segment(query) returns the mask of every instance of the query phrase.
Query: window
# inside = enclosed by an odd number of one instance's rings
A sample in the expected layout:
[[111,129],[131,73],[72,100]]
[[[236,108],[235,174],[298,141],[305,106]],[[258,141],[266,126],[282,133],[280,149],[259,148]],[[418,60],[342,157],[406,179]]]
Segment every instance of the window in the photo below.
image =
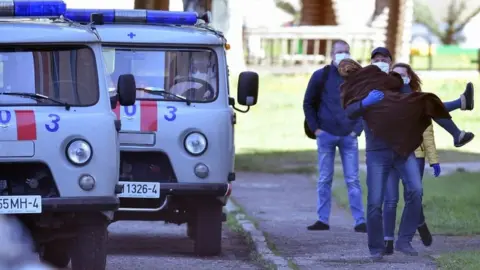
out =
[[[0,47],[0,93],[17,93],[40,94],[69,104],[73,106],[90,106],[97,103],[99,96],[99,91],[97,70],[95,58],[93,51],[87,47],[58,46],[52,47],[37,46],[35,47],[18,47],[8,48]],[[0,104],[35,105],[46,105],[50,106],[58,104],[45,99],[34,99],[17,95],[0,95]]]
[[117,82],[119,76],[123,74],[134,74],[136,82],[138,99],[171,100],[178,100],[170,95],[164,95],[160,92],[169,92],[186,98],[193,102],[209,102],[216,99],[218,92],[218,81],[217,58],[215,53],[210,50],[165,50],[149,49],[127,48],[104,48],[104,57],[106,62],[107,76],[107,81],[111,90],[115,89]]

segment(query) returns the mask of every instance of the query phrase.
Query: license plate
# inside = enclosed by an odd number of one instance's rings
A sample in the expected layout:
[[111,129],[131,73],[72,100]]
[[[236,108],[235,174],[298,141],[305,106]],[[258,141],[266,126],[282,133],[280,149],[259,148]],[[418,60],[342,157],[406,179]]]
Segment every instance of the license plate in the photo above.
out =
[[25,214],[42,213],[42,200],[41,196],[0,196],[0,214]]
[[124,198],[160,198],[160,183],[150,182],[124,182],[120,181],[119,184],[123,184],[122,192],[117,197]]

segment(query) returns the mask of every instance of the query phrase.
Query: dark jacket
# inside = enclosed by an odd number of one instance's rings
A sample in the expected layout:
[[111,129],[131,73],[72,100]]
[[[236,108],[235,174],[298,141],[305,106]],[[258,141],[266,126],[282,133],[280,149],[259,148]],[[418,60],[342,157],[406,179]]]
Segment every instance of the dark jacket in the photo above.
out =
[[309,127],[313,132],[317,129],[324,131],[336,136],[347,136],[353,131],[358,135],[360,135],[363,129],[363,127],[360,119],[351,120],[347,116],[344,109],[342,107],[340,95],[340,86],[343,82],[343,79],[338,72],[337,68],[331,64],[329,73],[322,92],[320,105],[317,110],[315,109],[314,98],[321,85],[321,81],[323,73],[323,68],[314,72],[308,84],[304,98],[303,107],[306,120]]
[[[448,112],[440,99],[435,95],[431,93],[415,92],[406,94],[402,93],[403,82],[397,73],[387,74],[381,71],[378,67],[371,65],[349,75],[342,87],[343,104],[347,107],[360,102],[356,110],[349,109],[350,117],[354,118],[361,115],[364,118],[369,129],[375,137],[380,138],[389,145],[396,152],[401,155],[406,156],[414,152],[421,144],[423,140],[423,134],[426,129],[431,123],[431,118],[451,118]],[[361,101],[374,89],[380,90],[384,92],[384,99],[378,103],[365,109],[361,108]]]

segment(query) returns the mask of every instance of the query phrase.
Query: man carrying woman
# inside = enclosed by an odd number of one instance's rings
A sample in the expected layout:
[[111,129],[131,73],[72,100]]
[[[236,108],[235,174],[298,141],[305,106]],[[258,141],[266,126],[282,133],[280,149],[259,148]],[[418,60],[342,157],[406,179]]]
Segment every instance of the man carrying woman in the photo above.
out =
[[[395,170],[391,170],[386,186],[385,193],[383,213],[383,219],[385,247],[385,255],[393,254],[394,250],[394,233],[396,221],[396,212],[399,199],[399,184],[400,178],[398,174]],[[423,134],[423,143],[415,150],[415,154],[419,169],[421,179],[423,179],[425,164],[425,159],[427,158],[431,167],[433,168],[435,177],[439,177],[441,170],[438,160],[438,156],[435,143],[433,126],[429,125]],[[408,64],[398,63],[392,66],[392,71],[401,75],[404,85],[400,92],[404,93],[420,92],[422,83],[419,77]],[[474,93],[472,84],[468,82],[465,92],[457,99],[453,101],[444,103],[446,109],[450,112],[457,109],[466,110],[473,110],[474,106]],[[425,221],[425,218],[422,207],[420,215],[420,219],[418,227],[418,231],[423,244],[429,247],[432,243],[432,236]],[[404,197],[407,197],[405,193]]]
[[435,94],[418,92],[407,94],[400,93],[404,84],[400,75],[395,73],[389,74],[392,57],[386,48],[377,48],[372,53],[372,65],[362,68],[358,63],[348,58],[339,63],[339,72],[345,79],[342,89],[342,100],[348,116],[352,119],[363,117],[366,140],[367,184],[368,189],[367,206],[367,222],[368,244],[372,259],[377,260],[381,259],[385,253],[382,212],[385,187],[392,169],[398,173],[406,188],[405,208],[403,213],[399,231],[399,235],[395,245],[396,250],[409,255],[418,255],[417,251],[410,245],[419,223],[421,210],[422,185],[414,150],[420,146],[423,140],[422,135],[433,119],[452,135],[455,146],[460,147],[471,141],[475,137],[472,133],[459,130],[453,121],[441,100]]

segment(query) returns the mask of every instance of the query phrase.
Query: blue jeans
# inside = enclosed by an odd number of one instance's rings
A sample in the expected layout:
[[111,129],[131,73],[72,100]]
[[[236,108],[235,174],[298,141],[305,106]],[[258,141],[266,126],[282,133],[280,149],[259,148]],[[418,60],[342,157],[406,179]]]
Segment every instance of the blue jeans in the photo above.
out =
[[[396,219],[396,214],[397,206],[399,199],[399,184],[400,178],[398,174],[395,170],[391,170],[386,186],[384,201],[384,213],[383,217],[384,235],[384,240],[394,240],[394,234]],[[425,162],[425,158],[417,158],[418,167],[419,169],[421,178],[423,178],[424,172]],[[425,219],[422,206],[420,215],[420,219],[418,225],[422,225],[425,221]],[[404,187],[404,198],[407,197],[406,193],[406,189]]]
[[342,161],[344,178],[347,186],[351,212],[355,221],[355,225],[365,223],[365,215],[362,200],[362,193],[359,178],[359,160],[358,141],[356,136],[335,136],[324,131],[317,136],[318,160],[319,178],[317,184],[318,199],[317,204],[317,212],[319,221],[328,224],[331,210],[331,193],[334,170],[336,148],[339,147],[340,156]]
[[448,112],[455,111],[453,110],[460,109],[461,107],[461,99],[459,98],[453,101],[445,102],[443,102],[443,103]]
[[420,173],[418,169],[418,164],[413,152],[407,157],[400,156],[391,149],[375,151],[367,151],[366,154],[368,195],[367,196],[367,220],[368,246],[371,254],[379,254],[384,252],[384,237],[383,228],[382,207],[384,199],[384,194],[389,175],[392,169],[395,170],[403,181],[407,191],[405,202],[405,207],[402,216],[399,232],[399,237],[397,243],[402,242],[407,243],[411,242],[416,231],[420,219],[422,188]]

